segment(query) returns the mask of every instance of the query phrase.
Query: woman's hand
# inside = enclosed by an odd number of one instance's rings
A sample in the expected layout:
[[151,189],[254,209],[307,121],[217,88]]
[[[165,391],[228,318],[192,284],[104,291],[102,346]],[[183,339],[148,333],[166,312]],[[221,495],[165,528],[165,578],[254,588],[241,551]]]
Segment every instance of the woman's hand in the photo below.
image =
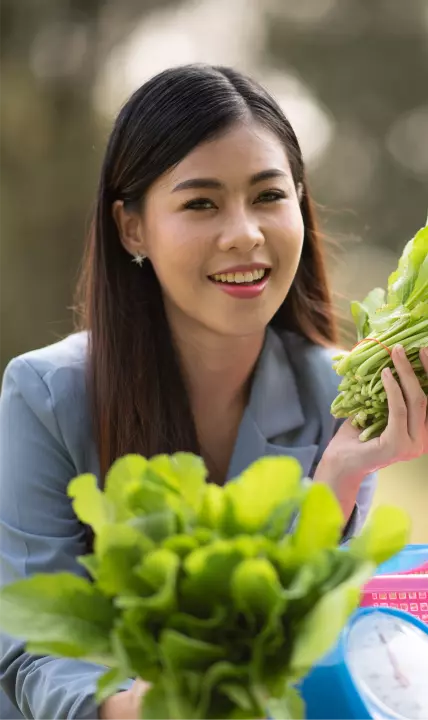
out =
[[118,693],[107,699],[101,706],[99,712],[99,716],[101,720],[140,720],[141,714],[142,698],[149,688],[149,684],[141,680],[136,679],[129,690]]
[[[350,515],[362,480],[369,473],[398,462],[410,460],[428,453],[428,433],[427,398],[422,389],[404,350],[399,346],[395,346],[392,352],[392,358],[401,384],[396,381],[390,370],[383,370],[382,378],[388,402],[389,417],[387,426],[381,436],[363,443],[359,439],[360,430],[353,427],[350,420],[344,422],[327,447],[315,473],[314,480],[329,484],[335,492],[341,504],[346,518]],[[428,376],[428,348],[423,348],[420,353],[421,361]]]

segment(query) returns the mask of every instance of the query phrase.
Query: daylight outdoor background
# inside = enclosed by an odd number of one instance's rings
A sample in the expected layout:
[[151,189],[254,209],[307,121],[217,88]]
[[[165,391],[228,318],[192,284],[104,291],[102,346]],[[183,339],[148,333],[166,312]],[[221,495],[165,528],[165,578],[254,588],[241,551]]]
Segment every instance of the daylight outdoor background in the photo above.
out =
[[[306,158],[311,186],[319,205],[323,228],[338,246],[329,265],[340,311],[347,313],[350,298],[362,298],[374,285],[384,285],[405,243],[426,220],[428,201],[428,0],[112,0],[1,0],[1,343],[0,370],[16,354],[51,342],[72,329],[70,305],[84,237],[88,225],[100,162],[112,118],[130,92],[150,76],[167,66],[196,61],[231,64],[256,76],[276,95],[296,129]],[[428,461],[421,461],[382,472],[377,500],[398,503],[409,510],[413,519],[413,541],[428,542]]]

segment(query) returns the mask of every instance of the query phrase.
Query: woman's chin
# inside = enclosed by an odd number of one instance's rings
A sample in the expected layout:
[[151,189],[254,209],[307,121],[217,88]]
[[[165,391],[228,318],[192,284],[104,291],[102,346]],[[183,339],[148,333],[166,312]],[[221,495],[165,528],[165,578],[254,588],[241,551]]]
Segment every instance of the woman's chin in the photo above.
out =
[[264,334],[266,328],[270,321],[271,317],[264,318],[256,317],[243,318],[242,316],[238,318],[229,317],[216,319],[211,316],[204,324],[206,328],[210,330],[214,334],[225,337],[259,337]]

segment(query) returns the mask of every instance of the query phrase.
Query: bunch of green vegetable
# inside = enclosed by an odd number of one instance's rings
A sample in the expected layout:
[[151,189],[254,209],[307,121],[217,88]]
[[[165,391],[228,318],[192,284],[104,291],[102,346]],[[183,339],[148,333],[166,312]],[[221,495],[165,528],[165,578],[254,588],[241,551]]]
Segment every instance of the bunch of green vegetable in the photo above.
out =
[[[396,508],[380,508],[364,531],[346,550],[338,547],[344,518],[336,499],[326,485],[301,482],[301,468],[295,459],[283,457],[261,459],[223,488],[206,482],[207,471],[201,459],[185,453],[148,459],[133,454],[116,461],[107,476],[105,491],[99,491],[94,475],[77,476],[68,487],[77,517],[94,529],[94,553],[80,559],[92,580],[66,573],[37,575],[5,587],[1,594],[1,624],[5,631],[26,641],[29,652],[81,658],[111,667],[99,682],[98,699],[103,701],[126,678],[139,677],[152,684],[144,700],[145,718],[226,718],[303,717],[303,706],[294,684],[332,647],[348,618],[359,602],[360,588],[373,573],[375,566],[403,547],[408,533],[408,517]],[[283,534],[297,510],[299,514],[294,534]]]
[[428,380],[419,356],[420,349],[428,346],[428,224],[406,245],[397,268],[388,278],[388,291],[376,287],[363,302],[351,302],[351,312],[357,328],[358,344],[349,352],[345,352],[335,357],[334,369],[342,378],[339,387],[339,394],[333,402],[331,410],[334,417],[351,418],[354,426],[362,429],[359,438],[363,441],[380,435],[387,425],[388,409],[381,373],[388,366],[398,378],[391,357],[392,348],[398,343],[403,346],[424,391],[428,395]]

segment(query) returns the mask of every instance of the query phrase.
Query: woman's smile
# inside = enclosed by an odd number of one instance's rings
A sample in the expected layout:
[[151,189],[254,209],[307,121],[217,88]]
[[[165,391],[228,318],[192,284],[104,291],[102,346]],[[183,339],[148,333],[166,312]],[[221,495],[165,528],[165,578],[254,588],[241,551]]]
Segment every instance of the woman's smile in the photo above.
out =
[[231,267],[209,276],[209,280],[222,291],[237,299],[252,299],[256,298],[262,294],[268,284],[271,271],[270,267],[255,264]]

